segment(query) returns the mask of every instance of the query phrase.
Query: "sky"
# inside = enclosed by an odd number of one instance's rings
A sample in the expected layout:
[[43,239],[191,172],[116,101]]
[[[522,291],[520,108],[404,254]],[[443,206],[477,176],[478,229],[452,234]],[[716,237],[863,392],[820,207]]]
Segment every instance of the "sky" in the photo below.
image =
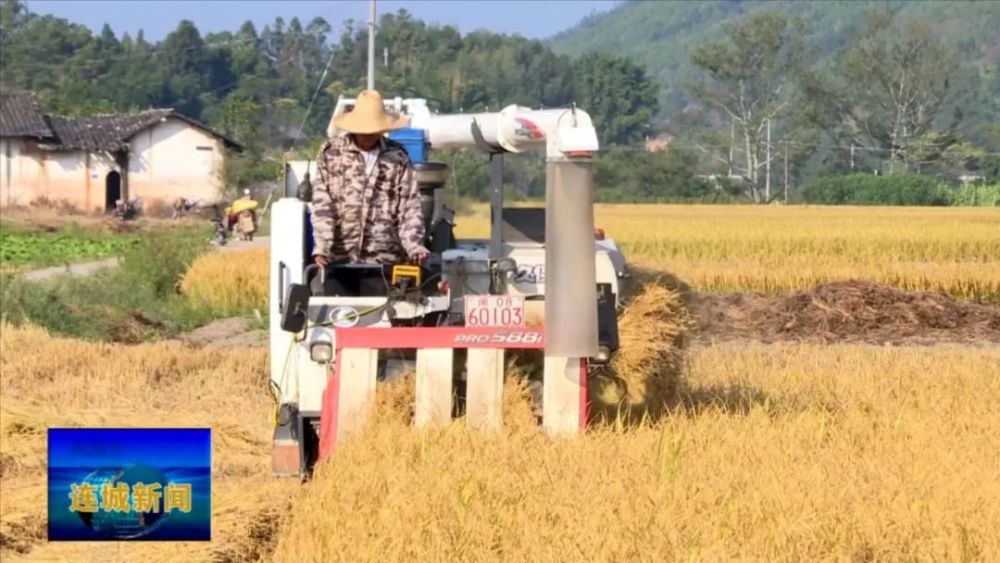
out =
[[[280,15],[286,22],[297,16],[304,25],[315,16],[323,16],[337,32],[341,23],[349,18],[359,22],[368,22],[369,0],[150,0],[134,1],[112,0],[26,0],[29,11],[41,14],[51,14],[89,27],[98,33],[106,22],[119,37],[126,31],[133,36],[142,28],[148,41],[157,41],[173,30],[182,19],[191,19],[203,35],[210,32],[235,31],[249,18],[259,30]],[[607,10],[618,4],[617,0],[376,0],[378,15],[404,8],[416,18],[431,23],[454,25],[463,33],[483,28],[500,33],[518,33],[526,37],[544,39],[572,26],[589,14]]]

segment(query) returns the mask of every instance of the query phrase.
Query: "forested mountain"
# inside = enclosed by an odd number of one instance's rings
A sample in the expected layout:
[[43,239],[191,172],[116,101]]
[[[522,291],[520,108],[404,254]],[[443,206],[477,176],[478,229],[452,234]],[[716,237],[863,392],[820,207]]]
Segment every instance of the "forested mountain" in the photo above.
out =
[[660,88],[661,107],[665,110],[686,106],[693,98],[684,85],[698,74],[690,55],[696,46],[724,35],[725,25],[738,22],[754,14],[775,13],[788,17],[800,17],[807,23],[811,43],[819,49],[818,64],[828,63],[836,51],[848,46],[849,37],[863,28],[866,12],[875,9],[888,9],[901,19],[912,18],[930,22],[935,35],[960,52],[964,63],[987,77],[995,77],[995,63],[1000,57],[1000,3],[995,0],[964,1],[960,0],[853,0],[848,2],[756,0],[639,1],[626,0],[614,9],[587,17],[576,26],[553,37],[549,42],[555,52],[575,56],[587,53],[608,53],[628,56],[641,65]]
[[590,17],[549,41],[556,52],[576,56],[598,52],[633,58],[659,87],[660,110],[655,127],[673,136],[672,148],[690,148],[702,158],[698,168],[737,178],[745,195],[757,202],[773,199],[787,171],[793,187],[823,174],[917,172],[957,185],[961,178],[997,178],[1000,168],[1000,7],[997,1],[844,1],[840,2],[772,1],[625,2],[610,11]]

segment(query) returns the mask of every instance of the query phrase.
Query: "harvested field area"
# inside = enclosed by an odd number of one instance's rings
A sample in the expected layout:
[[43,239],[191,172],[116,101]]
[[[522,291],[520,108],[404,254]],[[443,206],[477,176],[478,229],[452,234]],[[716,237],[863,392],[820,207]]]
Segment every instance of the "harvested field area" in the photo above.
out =
[[700,341],[736,340],[765,342],[792,341],[809,341],[825,343],[856,342],[879,344],[923,344],[946,343],[977,344],[1000,344],[1000,307],[974,304],[958,301],[948,295],[918,292],[908,292],[863,281],[825,283],[805,291],[775,295],[719,295],[699,296],[698,301],[700,329],[698,335]]
[[[67,561],[143,560],[148,561],[253,561],[276,536],[278,521],[287,510],[287,497],[297,485],[270,477],[269,439],[273,421],[273,403],[267,391],[266,349],[199,350],[177,344],[109,345],[54,337],[39,329],[0,327],[0,469],[0,558],[4,561],[28,560]],[[122,545],[109,551],[107,543],[46,543],[46,428],[79,426],[136,427],[212,427],[213,435],[213,543],[164,547],[156,542]]]
[[[1000,558],[1000,473],[996,472],[999,451],[1000,349],[799,345],[691,349],[677,406],[657,420],[631,426],[601,425],[578,439],[549,440],[526,423],[518,386],[510,386],[505,413],[512,423],[495,436],[477,435],[459,424],[441,431],[417,432],[407,425],[407,417],[384,417],[346,446],[305,485],[270,477],[268,453],[273,405],[265,384],[266,354],[261,350],[194,349],[178,344],[107,345],[54,338],[40,330],[3,327],[0,339],[4,353],[0,362],[0,448],[3,452],[0,477],[0,557],[5,561],[119,561],[540,560],[933,560],[994,561]],[[45,459],[45,427],[84,425],[213,427],[214,541],[204,544],[121,543],[107,544],[45,543]],[[383,412],[408,404],[406,388],[382,393]]]

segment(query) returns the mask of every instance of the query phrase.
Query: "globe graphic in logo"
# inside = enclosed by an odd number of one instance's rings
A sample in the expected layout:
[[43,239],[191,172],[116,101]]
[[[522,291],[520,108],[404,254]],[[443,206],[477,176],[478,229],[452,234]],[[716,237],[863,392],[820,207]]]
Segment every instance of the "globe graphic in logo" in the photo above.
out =
[[118,469],[99,469],[89,474],[83,482],[93,486],[98,499],[99,506],[103,505],[104,486],[107,484],[113,487],[120,483],[126,483],[131,491],[134,484],[141,483],[147,486],[156,483],[160,484],[159,497],[154,503],[156,510],[148,512],[136,512],[132,506],[132,494],[129,495],[129,510],[125,512],[102,510],[93,513],[85,512],[78,512],[85,525],[97,532],[108,537],[118,539],[133,539],[148,535],[161,525],[166,515],[164,513],[163,490],[167,484],[165,475],[159,469],[145,465],[137,464]]

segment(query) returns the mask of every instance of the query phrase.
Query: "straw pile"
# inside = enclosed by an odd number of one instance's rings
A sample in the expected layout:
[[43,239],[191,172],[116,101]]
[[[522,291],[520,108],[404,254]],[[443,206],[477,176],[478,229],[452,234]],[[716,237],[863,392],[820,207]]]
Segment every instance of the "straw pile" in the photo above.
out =
[[[676,401],[683,382],[685,345],[694,322],[674,281],[643,272],[625,295],[625,305],[619,317],[620,348],[608,367],[592,375],[588,383],[593,422],[638,421],[645,417],[655,419],[661,417],[667,408]],[[507,377],[504,392],[505,407],[531,416],[531,399],[528,390],[530,384],[539,384],[542,380],[543,353],[539,350],[508,350],[507,355]],[[529,316],[529,327],[537,323],[538,317]]]
[[676,398],[683,380],[684,356],[687,334],[692,322],[679,292],[670,288],[658,278],[646,277],[638,279],[619,319],[620,349],[607,369],[591,377],[589,393],[596,421],[635,420],[645,417],[659,418]]
[[954,343],[984,345],[988,343],[1000,343],[1000,307],[963,302],[944,294],[905,291],[861,280],[852,280],[818,285],[805,291],[776,295],[707,295],[701,297],[701,337],[706,340],[751,339],[767,343],[785,341],[815,341],[825,343],[862,342],[876,344],[933,343]]

